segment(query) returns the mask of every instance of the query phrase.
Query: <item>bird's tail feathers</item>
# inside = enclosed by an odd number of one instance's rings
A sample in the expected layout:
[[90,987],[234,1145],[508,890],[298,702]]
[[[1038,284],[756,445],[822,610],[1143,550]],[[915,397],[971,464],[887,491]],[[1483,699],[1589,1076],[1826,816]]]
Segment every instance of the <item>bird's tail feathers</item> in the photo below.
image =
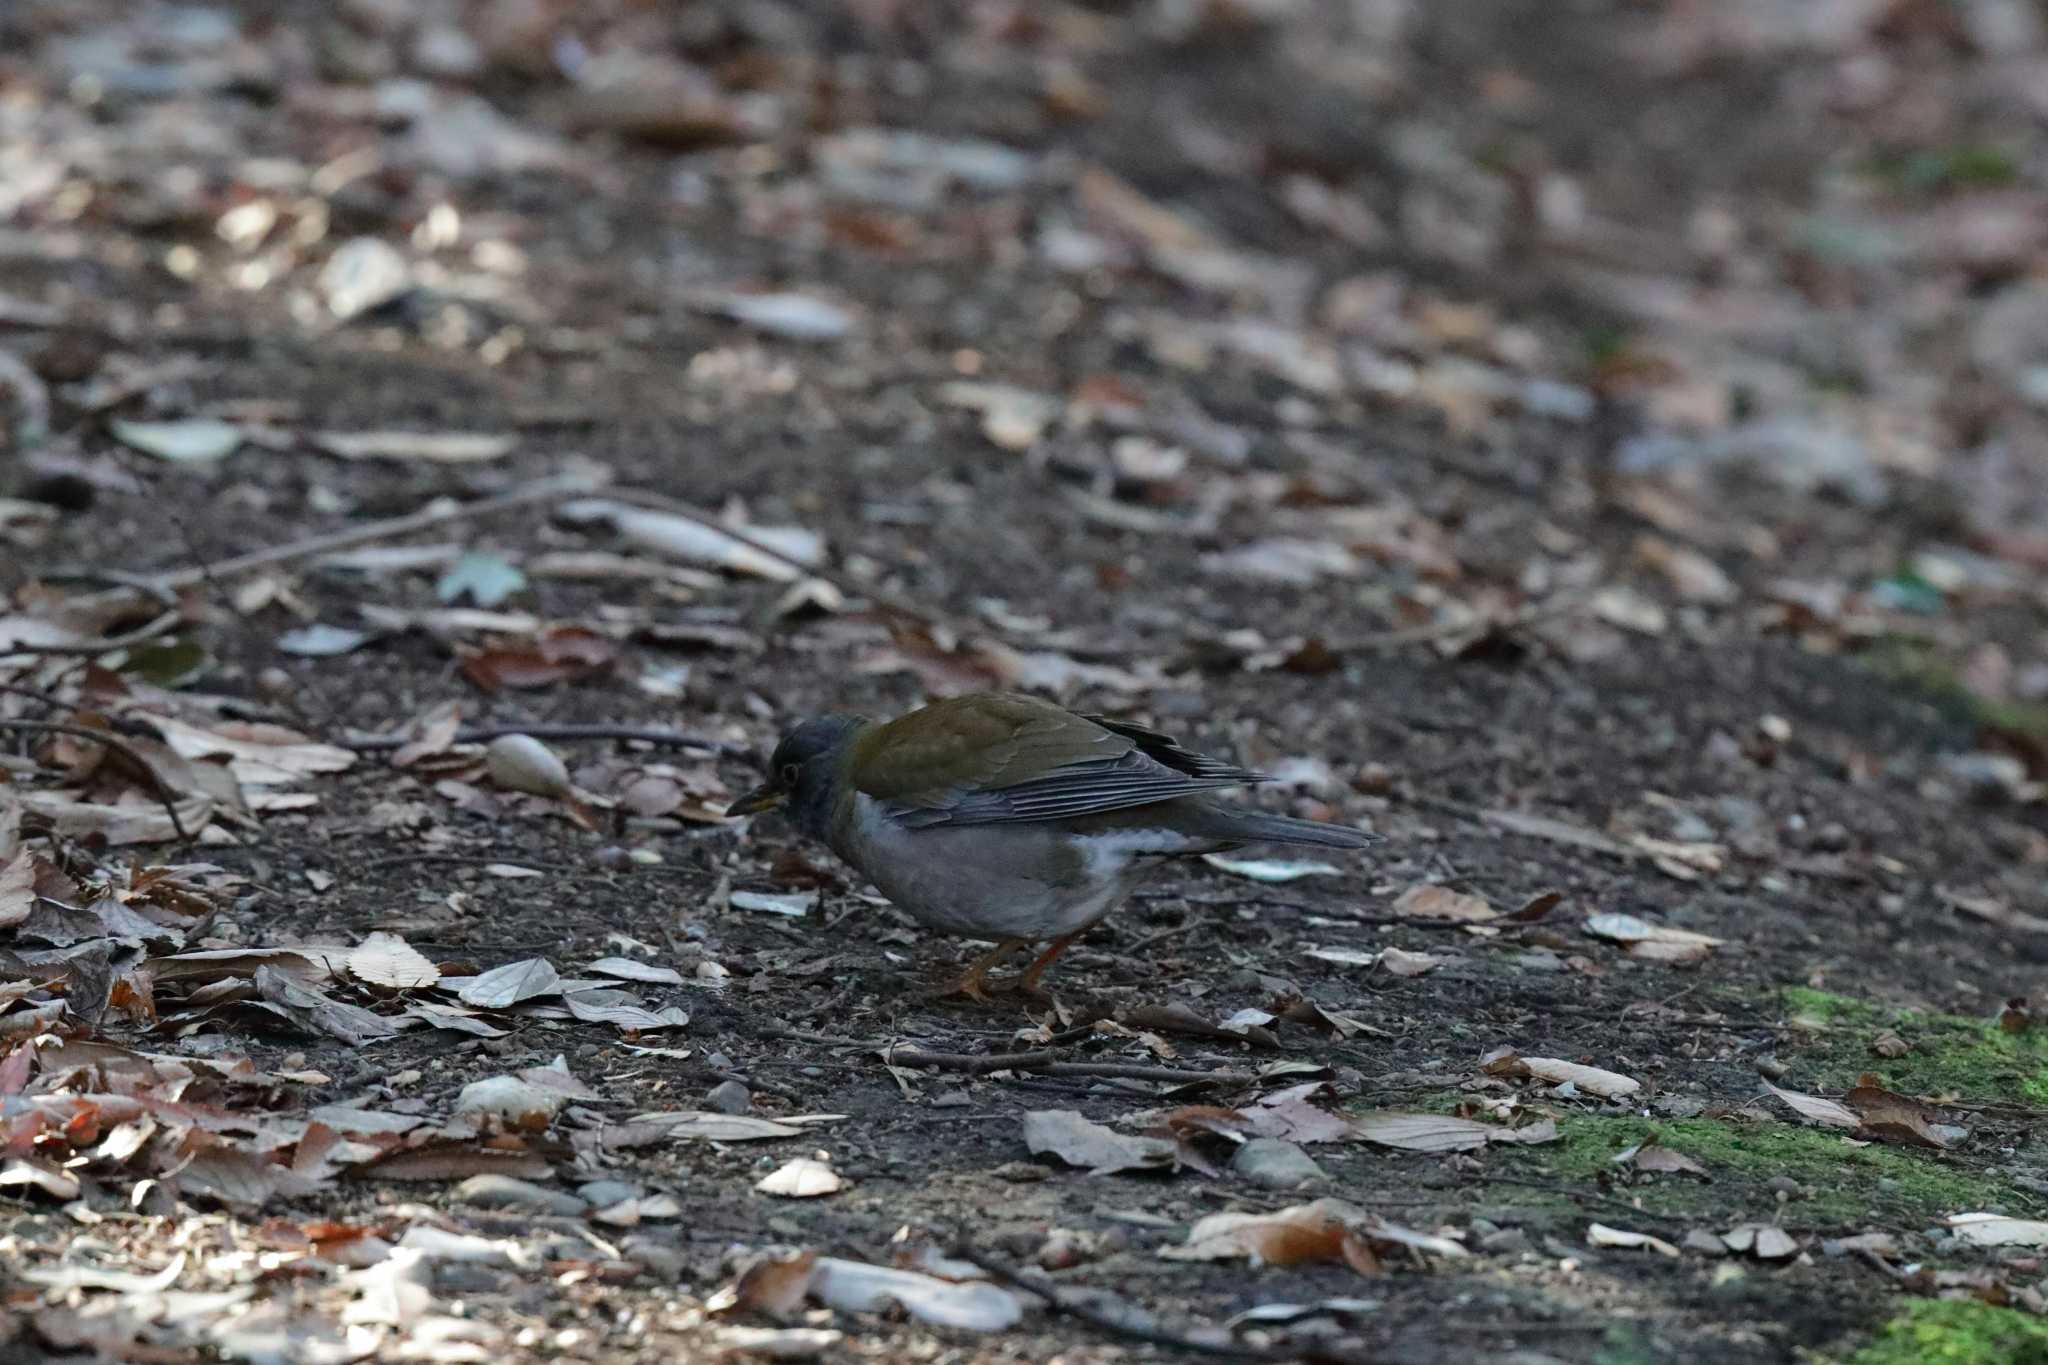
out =
[[1380,840],[1378,836],[1352,827],[1255,811],[1231,810],[1228,837],[1246,842],[1251,842],[1353,849],[1365,847]]

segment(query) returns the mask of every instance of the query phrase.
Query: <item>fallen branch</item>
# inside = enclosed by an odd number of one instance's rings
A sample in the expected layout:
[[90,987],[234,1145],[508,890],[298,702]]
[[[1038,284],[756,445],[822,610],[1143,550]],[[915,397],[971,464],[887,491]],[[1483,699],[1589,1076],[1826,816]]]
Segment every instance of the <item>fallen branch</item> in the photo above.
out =
[[157,575],[146,581],[150,587],[173,590],[228,576],[314,557],[459,521],[468,520],[535,503],[597,492],[604,484],[585,474],[564,474],[542,479],[505,493],[451,506],[430,506],[411,513],[325,533],[206,564]]
[[[614,740],[643,742],[659,746],[692,749],[759,764],[759,756],[751,747],[667,730],[597,724],[522,724],[515,723],[459,730],[452,743],[485,743],[505,735],[521,734],[543,740]],[[392,751],[412,741],[410,736],[386,735],[339,740],[341,746],[360,752]]]
[[100,744],[122,755],[149,779],[152,793],[163,807],[180,844],[191,844],[193,836],[185,827],[176,806],[175,794],[156,771],[136,749],[109,733],[84,726],[50,722],[9,719],[0,719],[0,729],[33,733],[62,734]]

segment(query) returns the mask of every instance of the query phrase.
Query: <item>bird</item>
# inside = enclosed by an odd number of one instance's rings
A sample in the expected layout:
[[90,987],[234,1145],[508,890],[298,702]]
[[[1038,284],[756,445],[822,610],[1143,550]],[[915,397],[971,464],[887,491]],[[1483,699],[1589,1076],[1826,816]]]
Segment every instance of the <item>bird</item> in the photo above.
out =
[[943,995],[987,1001],[988,972],[1019,949],[1047,942],[1013,985],[1022,992],[1042,996],[1041,979],[1053,960],[1171,858],[1222,852],[1255,843],[1357,849],[1377,838],[1350,826],[1284,816],[1218,801],[1215,792],[1269,780],[1252,770],[1192,751],[1159,730],[1106,716],[1076,713],[1027,694],[983,693],[941,699],[885,723],[848,713],[806,719],[783,735],[770,757],[768,779],[728,806],[729,818],[781,809],[800,833],[822,842],[922,926],[962,937],[996,942]]

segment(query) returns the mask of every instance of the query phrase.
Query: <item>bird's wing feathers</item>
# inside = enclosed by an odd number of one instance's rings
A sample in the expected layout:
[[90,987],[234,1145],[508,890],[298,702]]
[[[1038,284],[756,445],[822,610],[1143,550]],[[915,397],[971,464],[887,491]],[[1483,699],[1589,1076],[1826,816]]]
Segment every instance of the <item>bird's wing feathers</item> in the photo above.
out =
[[855,788],[888,806],[909,825],[969,825],[1052,820],[1128,808],[1260,780],[1256,773],[1186,750],[1169,736],[1138,726],[1070,713],[1051,704],[1026,697],[969,697],[936,703],[864,735],[854,757]]

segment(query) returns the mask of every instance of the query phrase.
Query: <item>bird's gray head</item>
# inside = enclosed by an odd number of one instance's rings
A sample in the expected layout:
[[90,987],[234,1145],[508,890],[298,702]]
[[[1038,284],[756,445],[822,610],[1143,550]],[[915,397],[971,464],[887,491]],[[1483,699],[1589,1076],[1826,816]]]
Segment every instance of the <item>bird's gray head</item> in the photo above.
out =
[[869,723],[865,717],[850,715],[828,715],[807,720],[785,735],[771,755],[768,780],[728,808],[728,815],[744,815],[781,807],[799,830],[815,838],[825,837],[832,804],[849,759],[848,748],[859,732]]

